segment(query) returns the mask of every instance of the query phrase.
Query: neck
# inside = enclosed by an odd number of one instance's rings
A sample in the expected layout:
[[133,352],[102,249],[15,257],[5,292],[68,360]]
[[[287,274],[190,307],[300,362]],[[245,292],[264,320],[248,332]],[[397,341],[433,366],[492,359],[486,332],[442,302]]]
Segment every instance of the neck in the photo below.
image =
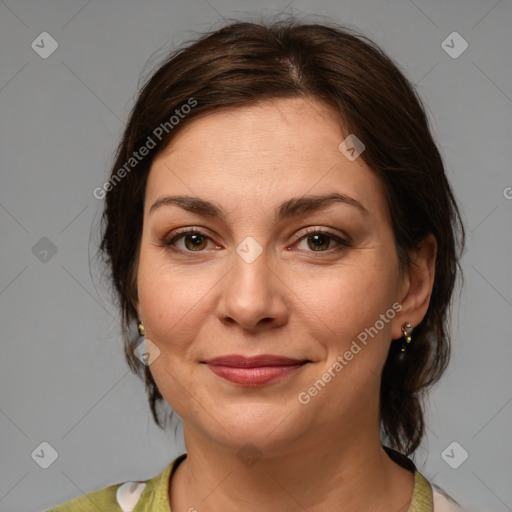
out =
[[192,431],[184,428],[187,457],[178,467],[172,479],[170,502],[172,511],[194,511],[243,510],[249,512],[265,510],[322,512],[339,511],[342,503],[345,510],[406,512],[410,504],[414,486],[414,475],[391,460],[382,448],[379,436],[356,435],[355,432],[336,440],[334,436],[314,436],[286,447],[286,451],[275,450],[271,453],[258,454],[252,461],[248,458],[245,463],[240,459],[240,451],[214,443]]

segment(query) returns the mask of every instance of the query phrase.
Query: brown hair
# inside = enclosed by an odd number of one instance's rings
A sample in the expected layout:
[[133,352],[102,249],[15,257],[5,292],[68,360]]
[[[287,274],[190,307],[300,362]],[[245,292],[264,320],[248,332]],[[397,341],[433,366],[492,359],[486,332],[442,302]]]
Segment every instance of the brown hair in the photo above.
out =
[[[136,327],[137,313],[135,309],[137,264],[143,217],[143,202],[147,177],[155,155],[166,147],[177,131],[200,116],[222,108],[234,108],[273,98],[307,97],[322,101],[338,114],[343,126],[366,144],[361,157],[381,179],[385,187],[401,269],[410,265],[409,253],[430,233],[434,235],[438,245],[433,288],[428,310],[422,322],[414,328],[412,345],[402,354],[398,343],[392,343],[382,374],[380,404],[382,437],[393,447],[409,455],[418,447],[425,429],[422,402],[426,389],[438,380],[448,364],[450,351],[449,322],[452,294],[458,273],[462,274],[459,259],[464,246],[465,233],[457,205],[445,173],[442,159],[431,134],[423,105],[414,88],[394,63],[374,42],[350,29],[332,24],[302,24],[294,19],[267,24],[236,22],[201,37],[184,48],[174,51],[146,81],[132,111],[117,152],[106,193],[101,247],[122,315],[125,357],[131,370],[144,379],[153,417],[158,426],[163,428],[157,407],[163,400],[148,368],[132,353],[139,340]],[[135,163],[130,160],[139,148],[151,146],[146,156]],[[175,124],[169,120],[179,114],[179,122]]]

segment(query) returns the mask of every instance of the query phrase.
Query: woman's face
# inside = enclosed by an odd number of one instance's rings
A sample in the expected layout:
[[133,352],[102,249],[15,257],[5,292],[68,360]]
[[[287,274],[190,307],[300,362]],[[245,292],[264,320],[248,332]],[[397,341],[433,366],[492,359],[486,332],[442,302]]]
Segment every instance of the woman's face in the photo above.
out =
[[[333,442],[336,437],[378,430],[378,402],[381,371],[392,339],[401,338],[400,324],[409,319],[399,312],[409,282],[401,278],[384,188],[360,157],[352,161],[338,148],[345,137],[331,112],[313,100],[282,99],[209,115],[186,126],[154,161],[147,182],[138,274],[138,311],[148,338],[160,352],[149,368],[164,398],[183,420],[185,432],[235,449],[251,442],[262,451],[283,449],[290,444],[328,435]],[[316,201],[335,194],[343,200]],[[273,356],[255,362],[247,359],[258,356]]]

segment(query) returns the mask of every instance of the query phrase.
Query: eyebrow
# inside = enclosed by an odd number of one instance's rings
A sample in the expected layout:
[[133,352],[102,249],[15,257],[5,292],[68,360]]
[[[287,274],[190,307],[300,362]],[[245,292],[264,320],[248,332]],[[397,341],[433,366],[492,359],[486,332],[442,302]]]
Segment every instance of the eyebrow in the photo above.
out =
[[[357,200],[349,196],[338,193],[332,193],[325,195],[318,195],[302,196],[289,199],[282,203],[277,210],[276,215],[276,220],[282,220],[305,213],[312,212],[326,207],[332,204],[339,203],[346,204],[354,207],[366,216],[370,215],[368,210]],[[150,214],[163,206],[178,206],[185,210],[225,221],[225,215],[220,207],[214,203],[200,198],[184,195],[175,195],[173,196],[164,196],[156,200],[150,208],[149,213]]]

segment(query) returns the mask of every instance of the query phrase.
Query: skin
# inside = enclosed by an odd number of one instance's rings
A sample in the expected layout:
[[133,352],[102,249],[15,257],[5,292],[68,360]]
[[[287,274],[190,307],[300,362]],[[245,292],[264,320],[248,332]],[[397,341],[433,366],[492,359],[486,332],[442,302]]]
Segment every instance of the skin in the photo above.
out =
[[[414,475],[391,461],[382,448],[379,433],[379,393],[381,372],[392,340],[401,338],[401,325],[408,320],[414,327],[425,317],[433,285],[436,244],[432,236],[411,256],[416,263],[401,274],[383,184],[360,158],[350,162],[337,147],[346,136],[332,112],[313,99],[281,99],[207,115],[184,127],[154,161],[147,182],[137,280],[138,300],[136,307],[151,342],[161,351],[149,368],[164,398],[182,419],[187,458],[179,465],[171,481],[170,505],[173,512],[188,511],[192,507],[202,512],[224,510],[339,511],[342,502],[345,510],[407,511],[414,487]],[[256,388],[231,383],[213,374],[201,360],[227,354],[273,354],[312,361],[280,381]],[[396,302],[403,307],[306,406],[299,402],[298,394],[308,390],[365,329],[373,325]],[[369,213],[365,215],[352,205],[337,203],[275,222],[275,212],[280,203],[293,197],[332,193],[346,194],[360,202]],[[160,197],[185,194],[215,202],[225,213],[225,220],[187,211],[172,204],[149,210]],[[260,256],[249,264],[235,250],[250,235],[263,248]],[[322,238],[320,251],[308,238],[307,226],[353,241],[350,247],[340,246],[334,239]],[[173,246],[165,246],[178,228],[192,227],[204,234],[196,251],[189,235],[176,238]],[[260,458],[250,468],[236,455],[249,442],[257,448]]]

